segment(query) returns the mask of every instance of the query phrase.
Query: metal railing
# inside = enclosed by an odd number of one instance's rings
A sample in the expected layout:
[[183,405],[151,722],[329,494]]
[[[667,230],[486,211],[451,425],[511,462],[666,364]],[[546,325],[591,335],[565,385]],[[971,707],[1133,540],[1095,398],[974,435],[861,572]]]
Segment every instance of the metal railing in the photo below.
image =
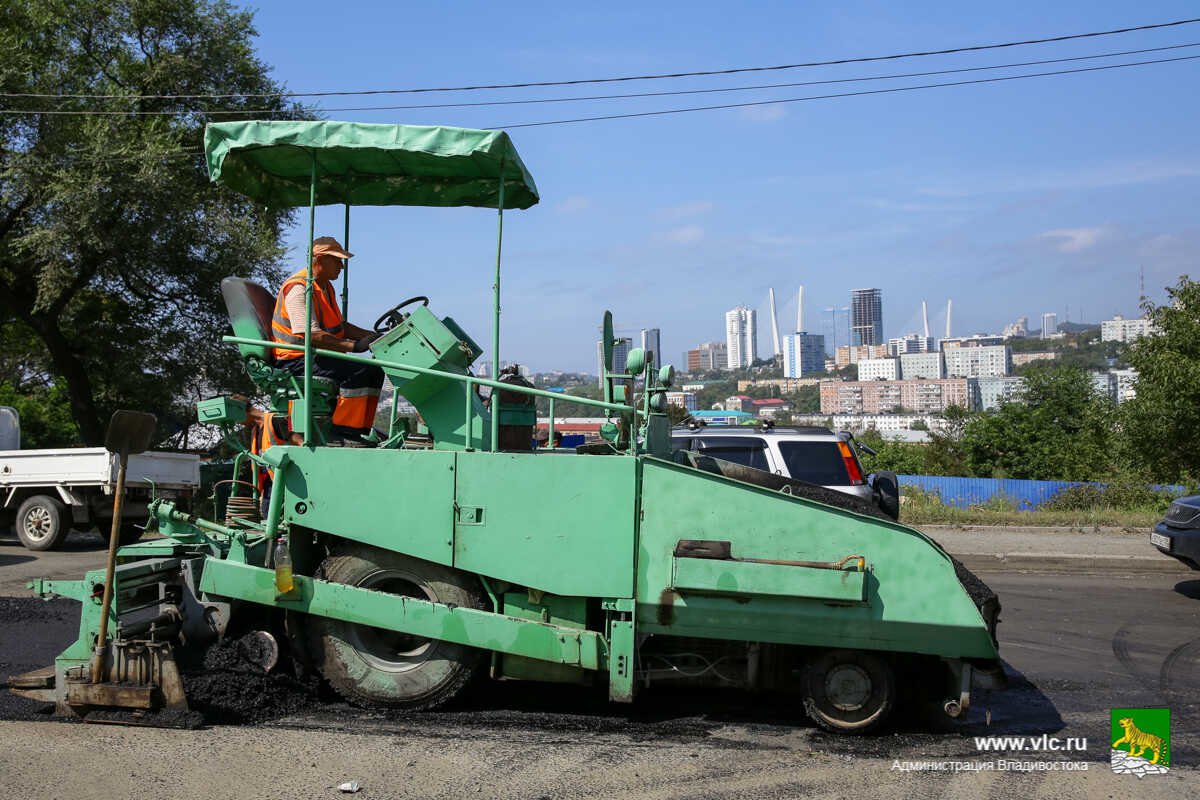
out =
[[[553,440],[554,403],[564,398],[559,393],[508,383],[482,377],[449,372],[367,357],[357,354],[325,350],[320,350],[320,355],[360,364],[369,365],[440,377],[466,384],[466,436],[465,447],[472,450],[471,422],[473,414],[471,399],[475,385],[491,387],[497,402],[493,402],[490,411],[493,418],[499,417],[497,390],[509,391],[536,397],[543,397],[549,399],[549,437]],[[570,402],[602,409],[624,415],[636,414],[637,409],[630,405],[614,403],[582,397],[571,396]],[[223,336],[222,342],[244,345],[264,346],[280,349],[304,351],[303,345],[233,336]],[[629,439],[629,455],[636,455],[636,437],[632,435],[632,424]],[[492,435],[490,449],[494,452],[498,450],[498,436]]]

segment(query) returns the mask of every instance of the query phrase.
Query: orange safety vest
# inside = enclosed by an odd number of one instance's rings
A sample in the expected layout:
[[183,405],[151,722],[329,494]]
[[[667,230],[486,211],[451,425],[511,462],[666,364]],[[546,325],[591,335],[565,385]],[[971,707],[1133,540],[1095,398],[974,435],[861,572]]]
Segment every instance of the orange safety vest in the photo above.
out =
[[[331,283],[327,281],[314,280],[313,310],[318,326],[324,331],[340,338],[345,337],[344,320]],[[294,335],[284,299],[294,285],[298,285],[304,288],[306,281],[306,270],[301,270],[287,279],[282,286],[277,297],[272,322],[272,331],[273,341],[290,344],[303,344],[304,335]],[[303,356],[303,350],[290,350],[274,348],[273,355],[276,360],[298,358]]]
[[[289,444],[288,440],[277,437],[274,425],[274,420],[277,415],[273,412],[267,412],[264,416],[264,422],[261,429],[252,433],[250,445],[250,452],[255,455],[261,455],[268,448],[277,445]],[[263,469],[256,465],[257,485],[260,495],[264,493],[268,480],[273,481],[274,477],[274,471],[270,469]]]

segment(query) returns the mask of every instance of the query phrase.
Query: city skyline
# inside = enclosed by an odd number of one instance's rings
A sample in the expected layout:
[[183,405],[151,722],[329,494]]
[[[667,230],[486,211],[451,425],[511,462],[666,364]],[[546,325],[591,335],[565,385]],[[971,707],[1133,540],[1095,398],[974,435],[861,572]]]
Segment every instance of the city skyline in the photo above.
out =
[[[1070,321],[1139,316],[1138,267],[1144,266],[1146,294],[1159,303],[1181,274],[1193,272],[1200,241],[1194,210],[1200,197],[1200,159],[1194,141],[1200,109],[1179,99],[1179,87],[1196,83],[1200,62],[1184,62],[1032,80],[622,120],[507,129],[542,194],[537,207],[504,215],[501,357],[543,368],[589,369],[595,330],[605,308],[622,320],[654,320],[667,354],[722,336],[720,316],[738,302],[755,309],[765,323],[768,287],[776,290],[780,325],[795,317],[794,292],[803,283],[809,315],[847,304],[850,288],[879,287],[886,298],[884,338],[921,332],[920,302],[929,301],[931,335],[943,332],[946,297],[954,297],[954,333],[996,332],[1022,315],[1032,322],[1049,310]],[[452,86],[645,74],[826,60],[1034,38],[1040,35],[1127,27],[1138,15],[1117,4],[1037,4],[1020,0],[999,10],[945,2],[890,6],[852,0],[829,7],[752,3],[732,18],[719,3],[652,4],[618,13],[585,6],[563,15],[543,14],[531,30],[500,9],[479,7],[453,56],[430,37],[416,37],[403,71],[378,54],[393,50],[386,26],[365,29],[309,0],[283,6],[267,4],[255,16],[264,61],[294,91],[359,87],[362,75],[378,75],[369,85]],[[477,341],[490,340],[496,213],[492,210],[363,208],[354,210],[349,317],[362,326],[405,296],[428,294],[435,314],[452,316]],[[665,98],[577,104],[580,113],[545,105],[340,112],[337,101],[322,103],[331,119],[493,128],[538,121],[666,107]],[[899,61],[897,73],[1103,53],[1098,39],[1014,48],[1012,59],[984,53]],[[292,45],[315,26],[359,44],[337,64],[316,61]],[[1112,51],[1173,44],[1168,31],[1144,31],[1106,39]],[[298,216],[288,236],[287,273],[302,266],[309,226]],[[796,70],[795,81],[869,76],[865,65]],[[437,30],[435,8],[380,11],[420,30]],[[317,208],[317,234],[341,235],[345,221],[340,205]],[[754,102],[799,96],[805,92],[784,89],[741,94]],[[1190,3],[1169,2],[1159,8],[1163,18],[1194,16]],[[737,170],[695,169],[699,163],[737,164]],[[1039,120],[1037,136],[1022,135],[1029,119]],[[771,349],[760,331],[759,352]]]

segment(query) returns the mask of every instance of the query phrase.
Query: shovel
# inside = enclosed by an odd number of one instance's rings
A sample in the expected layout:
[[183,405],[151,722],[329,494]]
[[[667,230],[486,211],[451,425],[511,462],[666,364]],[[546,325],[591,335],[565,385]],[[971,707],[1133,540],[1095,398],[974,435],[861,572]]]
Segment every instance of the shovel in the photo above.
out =
[[110,452],[118,455],[119,463],[116,488],[114,494],[114,509],[108,549],[100,625],[91,665],[91,682],[95,684],[104,682],[107,631],[114,590],[115,561],[119,541],[125,492],[126,469],[129,455],[141,453],[149,447],[157,422],[156,417],[149,413],[119,410],[113,414],[106,433],[105,448]]

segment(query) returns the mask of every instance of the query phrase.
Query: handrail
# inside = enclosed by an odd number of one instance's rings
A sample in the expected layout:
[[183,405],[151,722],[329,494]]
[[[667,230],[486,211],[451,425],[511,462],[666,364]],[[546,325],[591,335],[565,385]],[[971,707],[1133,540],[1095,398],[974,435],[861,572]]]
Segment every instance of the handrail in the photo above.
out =
[[[461,383],[483,385],[502,390],[562,401],[569,397],[569,402],[606,409],[623,414],[635,413],[636,409],[628,405],[607,402],[584,397],[570,396],[516,384],[506,383],[486,378],[425,368],[353,354],[320,349],[320,357],[331,357],[355,363],[391,368],[452,379]],[[235,336],[223,336],[222,341],[227,343],[273,347],[277,349],[295,350],[302,351],[304,346]]]

